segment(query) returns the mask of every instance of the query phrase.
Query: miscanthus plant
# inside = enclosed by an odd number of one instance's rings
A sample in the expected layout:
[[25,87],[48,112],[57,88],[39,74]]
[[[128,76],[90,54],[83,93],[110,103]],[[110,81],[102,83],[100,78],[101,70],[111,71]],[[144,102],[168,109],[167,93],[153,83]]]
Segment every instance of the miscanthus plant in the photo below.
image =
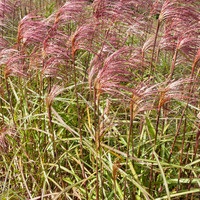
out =
[[113,200],[144,200],[178,199],[193,200],[200,198],[200,153],[199,149],[200,131],[199,73],[200,47],[200,4],[198,0],[149,0],[145,1],[129,0],[85,0],[49,1],[33,0],[28,1],[0,0],[0,7],[0,160],[0,199],[26,199],[35,200],[43,199],[100,200],[104,199]]

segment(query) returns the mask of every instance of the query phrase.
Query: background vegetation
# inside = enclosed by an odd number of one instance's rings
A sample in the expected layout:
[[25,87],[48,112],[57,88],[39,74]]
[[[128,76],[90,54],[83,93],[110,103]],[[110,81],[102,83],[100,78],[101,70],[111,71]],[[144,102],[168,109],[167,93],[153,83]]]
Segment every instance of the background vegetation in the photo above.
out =
[[148,0],[144,1],[132,0],[71,0],[66,1],[40,0],[0,0],[0,63],[1,67],[0,86],[0,199],[33,199],[74,199],[100,200],[135,199],[139,200],[148,199],[180,199],[191,200],[200,198],[200,153],[199,149],[200,131],[199,70],[200,48],[200,2],[196,0]]

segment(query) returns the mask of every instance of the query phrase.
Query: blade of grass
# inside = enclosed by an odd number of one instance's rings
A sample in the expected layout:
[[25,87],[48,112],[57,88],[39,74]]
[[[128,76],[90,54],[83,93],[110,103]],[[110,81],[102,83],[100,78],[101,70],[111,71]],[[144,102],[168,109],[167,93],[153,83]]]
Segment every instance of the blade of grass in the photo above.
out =
[[165,188],[167,195],[168,200],[172,199],[170,198],[170,194],[168,185],[164,171],[162,166],[157,155],[155,151],[153,151],[154,156],[157,162],[162,176]]
[[[194,193],[199,194],[200,193],[200,189],[193,189],[189,191],[184,191],[176,193],[177,194],[171,194],[170,197],[171,198],[184,196],[188,194],[196,194]],[[165,196],[154,199],[157,200],[163,200],[164,199],[165,200],[168,196],[167,195]]]

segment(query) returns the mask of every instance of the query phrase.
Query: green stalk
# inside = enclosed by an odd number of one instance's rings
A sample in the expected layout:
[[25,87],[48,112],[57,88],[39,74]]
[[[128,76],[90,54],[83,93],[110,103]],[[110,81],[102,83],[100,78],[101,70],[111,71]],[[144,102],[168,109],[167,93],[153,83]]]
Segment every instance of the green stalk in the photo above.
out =
[[155,39],[154,40],[152,53],[151,57],[150,66],[150,70],[152,73],[153,67],[154,56],[156,44],[157,39],[160,26],[161,22],[160,24],[160,20],[158,20],[157,23],[156,31],[155,35]]
[[[132,140],[133,142],[133,120],[135,116],[134,111],[133,113],[134,108],[134,104],[132,100],[130,103],[130,117],[129,130],[127,144],[127,150],[126,165],[126,172],[128,169],[128,165],[130,153],[129,150],[130,152],[130,145]],[[125,176],[124,185],[124,198],[123,196],[124,200],[126,200],[127,199],[126,194],[126,187],[127,183],[127,179]],[[132,149],[133,155],[132,155],[134,158],[134,147],[132,142]],[[133,164],[134,166],[134,163],[132,160]]]
[[155,134],[154,145],[156,151],[156,145],[157,141],[158,131],[160,121],[161,109],[162,108],[159,108],[157,114],[156,125]]
[[[84,158],[83,153],[83,139],[81,127],[81,116],[79,100],[77,84],[77,75],[75,63],[75,51],[72,55],[72,61],[74,77],[75,93],[76,98],[77,112],[77,116],[78,130],[80,142],[80,151],[81,163],[81,167],[83,179],[85,179],[86,180],[85,169],[83,161]],[[84,182],[84,183],[86,194],[86,199],[88,199],[87,182],[87,181]]]
[[169,78],[168,76],[169,81],[170,81],[173,75],[175,67],[176,60],[178,55],[178,48],[176,48],[174,54],[172,61],[170,73]]
[[[156,154],[157,152],[156,150],[157,146],[156,148],[158,134],[158,130],[160,121],[161,109],[162,108],[159,108],[157,114],[156,125],[155,132],[155,136],[153,149],[155,152]],[[155,177],[153,177],[153,170],[154,168],[153,163],[152,163],[150,171],[150,178],[149,191],[151,191],[151,190],[153,179],[156,180],[156,174],[154,175]],[[154,157],[154,153],[152,153],[152,160],[154,160],[155,156]]]
[[188,106],[188,103],[183,110],[181,116],[180,121],[177,128],[175,135],[174,140],[172,144],[172,145],[168,159],[168,163],[170,163],[171,157],[176,143],[178,136],[180,132],[181,125],[183,121],[183,118],[185,115],[186,110]]
[[[52,107],[52,102],[48,102],[50,103],[47,103],[47,110],[49,122],[49,128],[50,132],[53,145],[53,153],[55,160],[57,157],[57,153],[56,149],[55,138],[53,126],[52,119],[52,111],[51,113]],[[52,81],[51,76],[48,80],[48,93],[52,92],[51,91],[52,85]]]
[[100,164],[99,160],[98,156],[99,156],[100,143],[99,130],[99,100],[98,93],[96,88],[94,88],[94,115],[95,131],[95,140],[96,154],[97,152],[96,159],[96,200],[99,200],[99,195],[100,197],[99,192],[99,162]]
[[[187,123],[186,122],[186,118],[184,124],[184,129],[183,134],[181,147],[180,160],[180,166],[184,165],[183,164],[183,155],[184,151],[185,141],[186,127]],[[180,186],[180,181],[182,173],[182,168],[180,168],[178,178],[178,186]],[[182,189],[178,187],[177,188],[177,193],[179,189]]]
[[14,111],[12,101],[12,96],[11,95],[9,86],[8,81],[8,77],[5,77],[6,87],[7,92],[10,106],[10,110],[11,116],[13,120],[14,127],[16,128],[16,124],[14,116]]

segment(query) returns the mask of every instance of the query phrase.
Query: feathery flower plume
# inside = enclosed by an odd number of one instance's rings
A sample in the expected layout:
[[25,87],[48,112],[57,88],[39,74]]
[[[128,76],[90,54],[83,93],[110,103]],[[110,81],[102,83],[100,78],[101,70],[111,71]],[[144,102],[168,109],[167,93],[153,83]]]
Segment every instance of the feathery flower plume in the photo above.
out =
[[95,89],[99,88],[99,92],[106,92],[110,91],[111,92],[116,93],[116,88],[126,89],[124,90],[130,91],[130,89],[126,85],[131,82],[134,78],[135,77],[134,72],[134,70],[143,70],[146,65],[147,64],[145,60],[142,56],[142,52],[141,48],[137,48],[133,49],[132,47],[123,47],[111,54],[110,53],[112,52],[102,51],[99,55],[95,56],[90,65],[90,67],[88,71],[89,76],[88,80],[89,80],[90,89],[93,85],[97,88]]
[[159,111],[163,106],[166,103],[171,101],[172,100],[181,100],[192,99],[191,95],[187,89],[187,85],[194,81],[192,80],[194,79],[180,79],[175,81],[160,83],[154,85],[144,84],[139,85],[132,89],[132,95],[131,102],[133,106],[134,113],[137,113],[142,111],[156,109],[156,107]]
[[4,49],[8,46],[8,42],[2,37],[0,37],[0,51]]
[[[104,92],[112,94],[115,94],[120,92],[120,88],[123,89],[127,88],[123,85],[126,83],[130,80],[132,74],[130,70],[136,67],[130,59],[132,54],[131,54],[133,49],[130,47],[123,47],[115,52],[105,59],[105,60],[102,67],[97,73],[96,77],[94,81],[94,86],[97,91],[98,95],[99,95]],[[96,74],[90,74],[90,73],[94,73],[95,70],[91,70],[88,77],[92,77]],[[92,66],[98,68],[98,66]],[[90,86],[92,84],[90,81]],[[92,78],[89,80],[92,81]]]
[[102,18],[104,15],[105,9],[106,11],[106,6],[108,3],[108,1],[106,0],[94,0],[93,5],[93,14],[96,19]]
[[63,92],[64,90],[64,88],[62,86],[58,85],[53,85],[50,92],[49,93],[46,98],[46,102],[47,106],[51,106],[56,96],[57,96]]
[[6,0],[2,1],[2,0],[0,2],[0,19],[4,19],[5,17],[6,16],[12,13],[13,13],[14,9],[14,4],[10,1],[8,0],[4,1]]
[[[160,47],[166,49],[175,49],[177,45],[176,44],[183,46],[182,44],[185,43],[184,45],[185,47],[187,42],[187,46],[193,46],[196,42],[194,38],[198,39],[199,33],[199,13],[194,6],[190,5],[188,6],[186,1],[181,1],[181,3],[178,3],[174,1],[165,1],[162,8],[159,18],[160,21],[165,21],[164,30],[164,34],[162,38],[160,43]],[[197,45],[196,43],[195,48]]]
[[[112,1],[104,0],[95,0],[93,3],[94,12],[93,14],[96,19],[104,18],[109,19],[113,21],[115,21],[117,18],[126,17],[121,14],[122,6],[123,5],[121,1],[117,1],[115,0],[111,2]],[[129,13],[125,10],[124,10],[124,14],[128,14]],[[125,9],[125,7],[123,8]]]
[[175,100],[183,100],[191,98],[191,95],[188,90],[187,85],[193,82],[193,79],[185,78],[187,79],[180,79],[175,81],[165,82],[161,84],[160,85],[158,89],[159,96],[158,109],[160,109],[166,102],[170,102],[172,99]]
[[160,23],[161,22],[164,21],[168,19],[176,18],[178,13],[177,14],[176,6],[174,1],[166,0],[163,4],[160,12],[159,15],[158,19]]
[[68,40],[68,36],[67,36],[63,33],[60,31],[56,30],[55,29],[53,34],[49,34],[49,37],[44,40],[43,45],[42,53],[43,57],[43,68],[42,70],[43,74],[48,76],[55,77],[63,77],[67,74],[61,70],[63,65],[66,70],[67,61],[68,62],[70,58],[70,51],[67,47],[66,44]]
[[152,47],[153,49],[155,38],[156,37],[151,37],[147,39],[144,43],[142,47],[142,56],[144,59],[145,53],[147,53]]
[[142,39],[146,33],[147,21],[147,20],[143,18],[145,17],[138,16],[140,17],[135,17],[133,18],[131,23],[127,28],[127,34],[130,35],[135,35],[141,38]]
[[107,57],[113,53],[114,53],[114,49],[111,47],[107,45],[104,45],[99,51],[93,58],[90,63],[90,66],[88,70],[88,79],[90,87],[91,89],[93,79],[97,74],[99,71],[103,66],[104,61]]
[[90,23],[88,24],[86,24],[78,28],[72,36],[71,39],[72,53],[72,57],[74,56],[76,51],[79,49],[87,50],[88,51],[92,53],[98,52],[97,51],[98,47],[95,46],[97,42],[96,40],[98,37],[97,38],[98,31],[99,29],[98,24]]
[[159,84],[151,85],[150,85],[147,83],[143,83],[136,86],[136,87],[131,89],[132,96],[130,100],[130,104],[132,109],[133,109],[132,111],[134,115],[134,116],[138,114],[140,112],[155,109],[154,103],[157,96],[158,92],[157,88]]
[[14,29],[13,23],[15,18],[16,18],[15,14],[17,9],[18,9],[19,5],[19,1],[2,0],[0,0],[0,24],[1,34],[5,35],[6,36],[11,32],[13,32],[15,28]]
[[84,18],[82,16],[84,13],[84,9],[88,3],[87,0],[70,0],[66,2],[58,11],[55,18],[55,25],[59,25],[68,24],[70,22],[79,22],[79,21],[83,22]]
[[67,76],[66,71],[66,61],[62,60],[58,60],[58,59],[54,57],[51,57],[46,60],[45,60],[43,65],[42,74],[47,77],[55,77],[59,79],[63,79],[63,81],[66,77]]
[[27,68],[25,61],[26,56],[21,54],[22,53],[17,50],[13,49],[5,49],[0,52],[0,65],[5,65],[4,72],[5,76],[14,76],[25,77],[27,76],[27,72],[26,68]]
[[[52,105],[53,101],[57,95],[59,95],[63,90],[63,88],[61,86],[57,85],[53,85],[50,92],[49,93],[46,97],[46,102],[47,110],[49,121],[49,126],[52,131],[53,126],[52,121]],[[52,133],[52,140],[54,141],[55,139],[54,135]]]
[[47,35],[48,31],[48,25],[41,17],[33,15],[34,14],[27,14],[20,22],[18,28],[18,43],[19,45],[21,41],[23,45],[33,44],[42,43]]
[[148,0],[144,2],[143,1],[133,0],[127,0],[121,1],[115,0],[111,1],[107,0],[95,0],[93,3],[93,7],[94,11],[93,14],[96,19],[101,19],[103,18],[104,20],[119,21],[125,23],[129,25],[132,25],[137,20],[134,18],[139,18],[137,17],[141,16],[141,13],[147,12],[148,8],[150,7],[151,1]]
[[[162,49],[174,52],[174,58],[172,62],[172,66],[174,69],[175,65],[177,65],[181,63],[186,63],[190,62],[190,64],[193,60],[197,50],[200,46],[200,38],[198,38],[198,36],[196,28],[192,28],[188,27],[190,28],[181,33],[180,32],[175,34],[176,35],[171,35],[173,34],[171,30],[162,37],[159,43],[159,46],[162,51]],[[178,52],[181,52],[181,54],[178,55]]]
[[0,65],[3,65],[7,63],[11,56],[19,53],[19,51],[13,48],[9,48],[11,49],[3,49],[0,53]]
[[[97,24],[97,35],[95,32],[94,37],[95,44],[97,44],[97,48],[90,52],[94,53],[95,56],[93,58],[90,63],[90,66],[88,70],[89,76],[89,81],[90,85],[92,83],[92,79],[103,66],[103,64],[106,58],[115,52],[116,50],[121,48],[124,47],[124,42],[119,35],[119,33],[115,30],[110,30],[110,25],[111,25],[109,21],[108,21],[101,24]],[[98,51],[98,46],[100,46],[100,48]],[[98,38],[99,36],[100,38],[100,39]]]
[[8,141],[6,137],[7,135],[11,137],[15,137],[17,133],[15,129],[13,128],[9,128],[5,126],[1,128],[0,133],[0,151],[2,151],[7,152],[8,150],[8,145],[9,147]]
[[54,30],[54,33],[49,35],[43,42],[43,47],[42,52],[43,50],[43,56],[44,58],[49,57],[54,57],[58,59],[62,59],[65,60],[69,57],[68,56],[67,52],[66,47],[67,49],[66,44],[69,38],[69,37],[62,32],[58,30]]
[[169,77],[170,80],[173,75],[174,71],[176,65],[181,63],[181,61],[185,62],[192,61],[200,44],[199,33],[199,13],[194,6],[189,4],[185,1],[176,2],[167,0],[165,1],[161,10],[159,18],[159,22],[165,21],[164,28],[164,34],[160,41],[159,45],[160,49],[172,50],[174,53],[171,65],[171,71]]
[[40,49],[36,49],[36,51],[34,51],[30,54],[29,59],[29,68],[35,70],[40,70],[42,68],[43,64],[42,50]]
[[196,24],[190,26],[187,26],[187,27],[182,33],[178,39],[179,39],[178,43],[179,49],[181,49],[185,54],[194,55],[195,55],[196,51],[200,46],[200,39],[199,35],[200,27],[200,23]]
[[155,16],[154,15],[158,18],[162,8],[162,2],[158,0],[156,0],[156,1],[152,3],[152,5],[150,13],[151,16]]

